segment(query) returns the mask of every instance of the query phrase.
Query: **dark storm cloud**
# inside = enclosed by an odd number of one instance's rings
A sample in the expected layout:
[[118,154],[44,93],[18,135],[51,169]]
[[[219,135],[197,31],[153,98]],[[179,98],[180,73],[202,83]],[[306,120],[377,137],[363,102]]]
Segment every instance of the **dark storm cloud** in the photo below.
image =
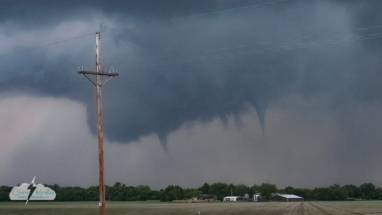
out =
[[[218,116],[224,119],[231,115],[237,118],[252,105],[257,111],[262,127],[266,126],[265,114],[269,104],[285,96],[299,94],[308,99],[324,96],[330,98],[326,112],[342,114],[358,103],[379,100],[381,93],[379,68],[380,40],[357,40],[353,42],[343,42],[346,38],[381,33],[381,29],[377,28],[361,31],[355,29],[382,24],[382,19],[378,12],[379,1],[342,1],[320,2],[290,1],[241,10],[236,10],[197,17],[146,25],[144,23],[206,13],[270,1],[126,1],[122,3],[110,1],[90,1],[62,3],[43,1],[8,3],[1,10],[1,22],[14,22],[22,29],[40,29],[52,27],[61,23],[77,20],[86,22],[103,14],[104,23],[101,37],[105,63],[119,68],[121,75],[104,86],[104,100],[106,131],[109,139],[124,142],[136,140],[144,135],[157,134],[164,148],[168,135],[187,122],[201,121],[207,122]],[[0,67],[13,73],[2,73],[3,88],[28,87],[47,95],[69,98],[88,102],[89,126],[94,129],[94,88],[75,72],[77,66],[85,65],[92,69],[94,39],[86,37],[77,41],[7,58]],[[308,47],[279,52],[278,47],[297,47],[302,45]],[[354,140],[345,144],[356,145],[360,141]],[[109,17],[113,20],[113,25],[106,25]],[[337,44],[327,44],[326,41],[341,41]],[[24,47],[14,47],[15,52]],[[314,46],[315,41],[322,45]],[[255,54],[253,50],[264,53]],[[55,57],[49,57],[54,52]]]
[[60,1],[38,0],[31,1],[27,0],[20,0],[18,1],[4,0],[0,9],[0,20],[4,22],[10,20],[17,22],[21,26],[26,28],[47,27],[58,24],[64,20],[85,19],[91,19],[95,17],[88,13],[89,11],[96,10],[102,11],[110,16],[116,14],[125,18],[132,19],[137,22],[146,21],[155,21],[177,17],[178,16],[193,15],[197,13],[211,12],[211,10],[219,10],[242,6],[264,1],[242,0],[238,1],[214,0],[207,1],[201,0],[188,1],[166,0],[147,0],[143,1],[127,0],[123,1],[117,0],[93,0],[71,1]]

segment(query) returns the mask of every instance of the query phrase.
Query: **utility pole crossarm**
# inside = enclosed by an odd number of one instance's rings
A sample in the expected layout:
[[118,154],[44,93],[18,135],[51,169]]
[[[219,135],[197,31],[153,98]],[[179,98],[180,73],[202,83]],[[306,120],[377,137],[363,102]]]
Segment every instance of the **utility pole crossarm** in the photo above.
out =
[[[111,79],[112,77],[119,76],[117,75],[119,74],[114,72],[110,73],[95,72],[85,71],[82,70],[77,72],[78,74],[82,74],[95,86],[99,85],[100,86],[101,86]],[[100,77],[101,76],[107,76],[108,78],[104,81],[102,82],[100,78],[98,82],[98,77]],[[92,79],[94,78],[89,77],[89,75],[95,75],[97,80]]]
[[110,76],[118,76],[118,73],[99,73],[95,72],[83,71],[78,71],[78,74],[84,74],[95,75]]

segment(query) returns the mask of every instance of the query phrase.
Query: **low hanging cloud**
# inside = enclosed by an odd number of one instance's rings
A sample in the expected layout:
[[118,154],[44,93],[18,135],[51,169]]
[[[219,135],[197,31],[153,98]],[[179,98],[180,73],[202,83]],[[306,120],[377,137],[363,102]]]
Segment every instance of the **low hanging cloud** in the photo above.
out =
[[[325,100],[308,102],[300,97],[289,97],[282,108],[274,106],[268,110],[267,130],[262,134],[256,111],[252,107],[239,116],[241,123],[232,115],[228,117],[225,126],[221,118],[216,117],[207,123],[200,121],[184,124],[169,135],[168,152],[162,150],[155,135],[146,136],[128,144],[105,139],[105,184],[112,185],[118,181],[130,186],[147,185],[154,189],[160,189],[172,184],[177,184],[183,187],[199,187],[205,182],[211,183],[218,182],[253,185],[267,182],[274,183],[281,188],[288,186],[313,188],[317,186],[327,186],[335,183],[360,185],[366,181],[380,185],[381,169],[380,165],[381,159],[378,153],[380,146],[378,139],[382,138],[378,129],[382,117],[371,117],[379,112],[381,105],[361,105],[359,109],[367,110],[368,114],[350,118],[351,122],[363,122],[364,127],[344,128],[337,114],[328,114],[325,108]],[[9,127],[0,127],[0,134],[6,143],[0,153],[0,160],[3,164],[0,170],[5,177],[0,177],[0,184],[14,186],[36,175],[40,182],[51,184],[57,183],[62,186],[95,186],[98,182],[98,148],[96,136],[91,133],[87,125],[86,110],[83,104],[66,99],[20,96],[0,100],[0,119],[12,122]],[[350,144],[347,133],[351,130],[358,137],[370,136],[364,144],[358,146]]]

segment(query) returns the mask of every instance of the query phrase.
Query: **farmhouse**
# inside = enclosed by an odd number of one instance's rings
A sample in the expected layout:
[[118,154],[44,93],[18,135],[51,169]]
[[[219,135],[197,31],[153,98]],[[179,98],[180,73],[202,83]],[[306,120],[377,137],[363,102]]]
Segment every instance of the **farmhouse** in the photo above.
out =
[[291,194],[279,194],[275,193],[277,194],[273,194],[272,200],[274,201],[278,201],[295,202],[300,202],[304,201],[304,198],[302,197]]
[[234,201],[241,200],[244,198],[240,196],[226,196],[228,197],[224,197],[223,200],[224,202],[229,201]]

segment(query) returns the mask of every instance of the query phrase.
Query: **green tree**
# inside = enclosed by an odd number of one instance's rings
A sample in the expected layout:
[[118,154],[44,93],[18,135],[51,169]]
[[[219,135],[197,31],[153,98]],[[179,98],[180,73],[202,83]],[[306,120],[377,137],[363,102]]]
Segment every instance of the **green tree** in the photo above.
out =
[[127,198],[128,189],[125,184],[121,184],[120,182],[116,182],[113,186],[109,188],[110,195],[110,199],[113,201],[120,201],[129,200]]
[[330,189],[330,196],[329,200],[345,200],[347,196],[346,191],[339,186],[338,184],[335,184],[329,187]]
[[330,200],[330,189],[328,188],[321,187],[323,188],[315,188],[313,191],[313,199],[316,200]]
[[0,189],[0,201],[10,201],[9,194],[13,188],[11,187],[5,186],[1,186]]
[[87,188],[85,192],[85,197],[86,201],[95,201],[99,200],[99,191],[98,187],[94,186],[90,186],[92,187]]
[[240,185],[235,186],[233,192],[234,195],[237,196],[244,196],[245,194],[249,194],[250,188],[247,186],[243,184],[238,184]]
[[360,198],[361,194],[360,196],[360,191],[358,187],[354,185],[351,184],[343,186],[343,190],[344,189],[346,193],[348,198]]
[[365,183],[361,185],[360,184],[359,191],[360,189],[361,198],[364,199],[372,199],[373,197],[373,196],[375,189],[376,189],[374,184],[370,183]]
[[312,197],[312,190],[308,189],[300,189],[296,188],[298,189],[294,189],[293,193],[290,193],[301,197],[302,197],[306,200],[310,200],[314,199]]
[[261,196],[262,200],[270,200],[272,196],[272,193],[276,193],[277,192],[277,188],[275,184],[265,183],[263,183],[259,188],[259,189]]
[[194,197],[198,197],[198,196],[202,195],[202,191],[198,189],[184,189],[184,194],[185,198],[189,199]]
[[347,195],[345,190],[337,184],[335,184],[327,188],[314,188],[312,196],[313,196],[313,200],[327,200],[325,201],[334,200],[345,200]]
[[222,200],[225,196],[229,196],[230,194],[230,190],[227,184],[219,182],[220,183],[214,183],[210,185],[210,194],[216,195],[218,200]]
[[210,190],[209,184],[208,183],[204,183],[204,184],[200,189],[203,194],[209,194]]
[[180,186],[176,186],[170,185],[164,190],[164,195],[162,196],[161,201],[165,201],[180,200],[184,199],[184,195],[183,190]]
[[228,195],[231,195],[229,196],[234,195],[233,192],[235,188],[235,187],[232,183],[228,185],[228,189],[229,193]]
[[382,188],[379,187],[374,190],[374,196],[373,194],[374,198],[375,199],[382,200]]
[[259,186],[255,184],[251,187],[250,186],[249,193],[250,197],[252,198],[254,194],[259,193]]
[[288,194],[294,194],[295,193],[295,189],[293,187],[289,186],[284,189],[287,195]]

